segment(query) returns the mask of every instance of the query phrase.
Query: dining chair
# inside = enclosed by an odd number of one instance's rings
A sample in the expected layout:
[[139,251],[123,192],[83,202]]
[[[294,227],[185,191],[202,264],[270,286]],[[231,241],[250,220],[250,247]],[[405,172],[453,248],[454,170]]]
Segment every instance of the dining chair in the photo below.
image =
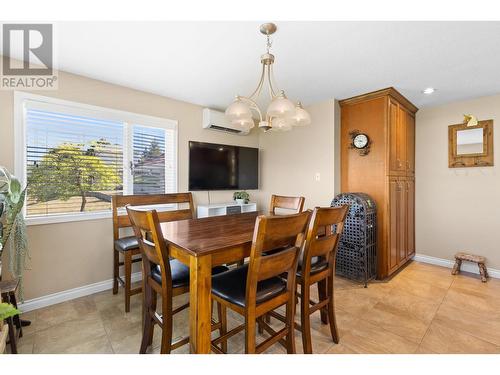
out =
[[[245,331],[245,353],[261,353],[274,344],[279,342],[285,346],[288,353],[295,353],[294,329],[295,297],[295,279],[300,249],[303,244],[310,212],[297,213],[299,214],[276,216],[258,216],[256,220],[249,263],[226,272],[212,276],[212,299],[222,305],[222,313],[226,314],[226,307],[245,317],[244,323],[212,341],[212,350],[217,353],[226,353],[216,346],[220,343],[226,343],[229,338],[238,332]],[[257,322],[264,314],[286,304],[286,319],[284,328],[276,332],[272,328],[268,332],[272,336],[256,346],[256,335],[255,330]],[[263,252],[278,247],[285,249],[272,255],[262,256]],[[279,276],[286,272],[286,280]]]
[[276,215],[276,209],[279,209],[293,211],[296,213],[299,213],[303,211],[305,199],[304,197],[281,196],[277,195],[272,195],[271,197],[270,210],[269,210],[272,215]]
[[[181,338],[172,343],[173,321],[173,316],[187,308],[189,302],[173,309],[173,297],[189,292],[189,268],[178,260],[169,258],[167,245],[162,234],[160,220],[160,214],[155,210],[138,210],[127,204],[126,208],[140,248],[142,259],[143,291],[143,332],[140,350],[140,354],[144,354],[152,343],[155,323],[159,325],[162,331],[160,354],[168,354],[173,350],[189,342],[189,337]],[[161,212],[161,222],[174,221],[192,218],[191,209]],[[220,336],[226,333],[226,323],[225,316],[222,316],[222,308],[218,306],[219,321],[212,324],[212,330],[219,329]],[[227,267],[219,266],[213,268],[212,273],[218,273],[228,271]],[[157,301],[158,293],[161,297],[161,316],[157,310]]]
[[[187,204],[188,208],[182,211],[181,217],[186,218],[194,218],[194,205],[191,193],[177,193],[175,194],[135,195],[120,195],[112,196],[113,239],[113,294],[117,294],[119,282],[124,287],[125,311],[130,312],[130,302],[131,296],[140,293],[142,289],[139,287],[132,289],[131,284],[132,264],[141,261],[139,246],[136,237],[132,235],[121,237],[119,231],[132,226],[124,206],[129,205],[135,206],[154,205],[173,204],[177,205],[182,204]],[[120,267],[124,266],[124,273],[123,280],[120,276]],[[123,260],[120,260],[121,253]]]
[[[295,282],[301,287],[298,296],[301,302],[301,324],[294,326],[302,332],[303,351],[306,355],[312,353],[311,329],[310,324],[310,315],[320,309],[321,322],[329,325],[332,338],[335,343],[339,343],[339,337],[335,314],[334,293],[334,282],[336,255],[340,236],[342,232],[345,219],[349,209],[348,205],[340,207],[315,208],[312,214],[303,251],[300,258]],[[310,300],[310,287],[317,283],[319,302]],[[285,317],[274,311],[268,314],[281,321],[287,321],[286,315]],[[265,329],[267,324],[263,324]]]

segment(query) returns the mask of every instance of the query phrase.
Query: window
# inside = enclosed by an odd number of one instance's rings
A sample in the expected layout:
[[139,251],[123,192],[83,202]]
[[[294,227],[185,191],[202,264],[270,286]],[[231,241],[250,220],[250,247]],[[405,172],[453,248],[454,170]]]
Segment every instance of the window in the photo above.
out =
[[177,123],[173,121],[74,103],[22,93],[16,93],[16,143],[18,151],[16,157],[16,172],[27,184],[26,215],[29,223],[55,222],[108,216],[111,208],[111,196],[115,194],[153,194],[177,192]]

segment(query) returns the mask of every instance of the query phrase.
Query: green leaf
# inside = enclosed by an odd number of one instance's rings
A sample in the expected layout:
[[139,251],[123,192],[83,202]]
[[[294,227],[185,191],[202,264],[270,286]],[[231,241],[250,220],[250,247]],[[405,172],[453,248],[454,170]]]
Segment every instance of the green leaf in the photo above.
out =
[[0,321],[14,316],[20,314],[20,311],[17,309],[12,305],[7,303],[0,303]]

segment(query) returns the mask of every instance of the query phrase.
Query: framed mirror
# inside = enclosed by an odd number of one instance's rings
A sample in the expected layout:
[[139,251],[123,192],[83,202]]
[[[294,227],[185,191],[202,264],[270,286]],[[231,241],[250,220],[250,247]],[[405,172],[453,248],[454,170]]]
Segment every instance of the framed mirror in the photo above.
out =
[[487,120],[485,121],[479,121],[478,125],[469,127],[465,124],[449,125],[449,168],[473,167],[493,166],[493,120]]

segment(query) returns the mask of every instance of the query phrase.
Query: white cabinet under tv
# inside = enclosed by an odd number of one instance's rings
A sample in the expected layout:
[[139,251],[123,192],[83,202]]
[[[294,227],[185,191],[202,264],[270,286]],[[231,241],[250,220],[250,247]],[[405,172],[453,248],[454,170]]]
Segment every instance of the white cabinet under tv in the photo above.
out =
[[200,218],[225,215],[244,213],[257,211],[257,204],[251,202],[244,204],[238,204],[234,202],[229,203],[223,203],[204,205],[197,205],[197,217]]

